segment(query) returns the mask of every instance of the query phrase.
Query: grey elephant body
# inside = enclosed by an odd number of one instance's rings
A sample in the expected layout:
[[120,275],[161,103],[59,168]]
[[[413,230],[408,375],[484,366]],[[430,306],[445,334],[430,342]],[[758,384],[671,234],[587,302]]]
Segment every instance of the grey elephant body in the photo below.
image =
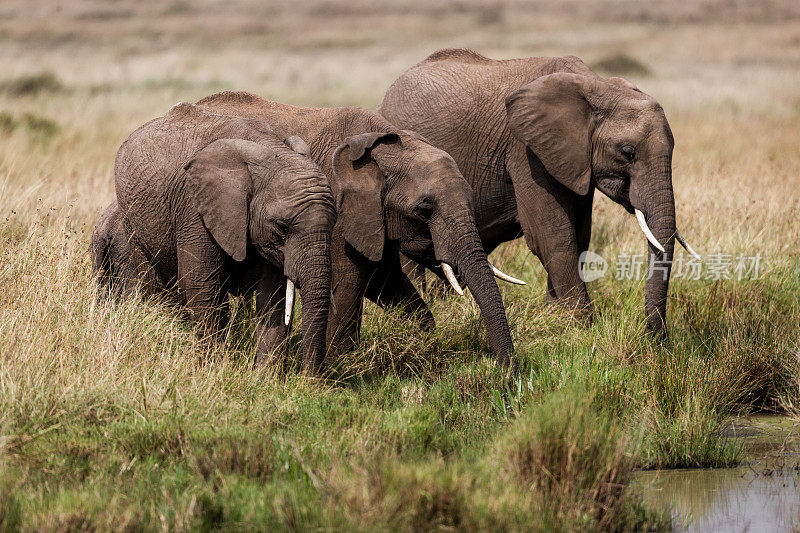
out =
[[99,284],[113,294],[127,296],[137,291],[144,296],[154,296],[164,293],[166,288],[148,265],[147,261],[138,246],[133,245],[118,203],[114,201],[102,214],[93,232],[90,243],[90,254],[94,271]]
[[100,278],[109,272],[125,291],[134,279],[149,288],[171,288],[177,299],[214,331],[225,322],[227,294],[256,293],[259,359],[275,349],[287,334],[282,312],[287,278],[296,283],[302,297],[304,358],[307,370],[316,371],[324,358],[328,308],[330,300],[330,236],[335,220],[335,208],[327,179],[311,159],[292,150],[261,120],[219,115],[185,103],[174,106],[165,116],[152,120],[132,133],[118,151],[115,166],[117,201],[104,214],[93,237],[91,249]]
[[666,297],[676,229],[671,174],[672,136],[661,106],[624,79],[599,77],[577,57],[492,60],[470,50],[440,50],[406,71],[388,89],[378,109],[393,125],[416,130],[433,144],[451,154],[475,193],[475,218],[485,250],[489,253],[500,244],[524,235],[528,247],[541,260],[548,274],[548,298],[591,313],[591,304],[586,287],[579,274],[579,256],[590,246],[593,191],[599,189],[631,212],[641,210],[665,251],[664,255],[650,244],[650,266],[660,266],[647,282],[645,305],[649,330],[665,335]]
[[276,103],[248,93],[219,93],[197,103],[216,112],[265,119],[281,135],[299,135],[309,144],[312,156],[329,178],[337,201],[338,219],[332,238],[333,299],[327,335],[333,349],[339,352],[351,349],[358,335],[364,296],[381,305],[401,304],[407,312],[420,314],[425,327],[433,327],[433,317],[413,285],[403,273],[399,258],[400,251],[439,273],[439,262],[451,264],[463,275],[481,309],[492,348],[498,359],[506,363],[511,360],[513,348],[504,307],[475,227],[471,191],[452,158],[412,132],[400,130],[374,112],[359,108],[306,108]]

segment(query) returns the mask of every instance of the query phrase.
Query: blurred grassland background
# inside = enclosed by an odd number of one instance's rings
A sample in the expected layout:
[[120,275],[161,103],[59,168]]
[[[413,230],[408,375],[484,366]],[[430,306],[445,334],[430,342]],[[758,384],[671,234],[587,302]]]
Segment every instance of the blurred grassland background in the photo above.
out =
[[[766,409],[798,414],[800,157],[800,4],[792,0],[655,2],[613,0],[334,2],[4,0],[0,6],[0,529],[113,529],[274,528],[423,529],[618,529],[665,524],[666,518],[646,509],[625,485],[635,468],[722,466],[748,460],[723,434],[728,417]],[[428,295],[439,325],[429,336],[413,330],[401,316],[368,307],[359,350],[334,362],[328,381],[317,383],[300,377],[292,358],[259,371],[251,368],[253,332],[248,306],[241,302],[222,346],[202,341],[182,314],[154,303],[98,301],[86,252],[93,224],[114,196],[112,168],[117,147],[133,129],[180,101],[191,101],[220,90],[248,90],[275,100],[302,105],[377,105],[386,87],[406,68],[442,47],[470,47],[494,58],[575,54],[601,74],[626,76],[663,105],[676,139],[673,176],[679,228],[701,254],[763,255],[765,267],[757,281],[674,280],[670,290],[671,345],[659,348],[644,335],[642,283],[605,278],[589,286],[600,316],[590,329],[544,303],[544,270],[520,242],[508,243],[492,255],[495,262],[530,285],[502,287],[523,370],[509,382],[492,366],[480,316],[472,300]],[[608,258],[645,251],[644,240],[631,217],[598,193],[591,249]]]

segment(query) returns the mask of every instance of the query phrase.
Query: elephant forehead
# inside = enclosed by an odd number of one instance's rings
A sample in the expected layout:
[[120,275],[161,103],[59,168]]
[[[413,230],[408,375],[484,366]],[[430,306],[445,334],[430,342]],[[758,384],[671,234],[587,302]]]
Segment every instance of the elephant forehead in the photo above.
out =
[[293,151],[281,143],[276,146],[277,157],[275,162],[276,170],[287,172],[298,175],[303,174],[307,174],[321,180],[327,180],[318,165],[308,157]]
[[421,196],[426,196],[440,204],[445,203],[456,205],[461,205],[465,203],[469,203],[472,197],[472,189],[463,177],[459,174],[448,173],[440,175],[433,173],[428,173],[415,180],[416,192]]
[[640,94],[635,98],[624,98],[619,100],[615,107],[616,113],[628,120],[643,124],[662,123],[665,119],[665,115],[663,109],[660,104],[649,96]]
[[435,172],[445,174],[449,174],[460,175],[457,165],[450,155],[443,151],[432,146],[423,144],[422,146],[416,148],[413,152],[412,164],[419,170],[423,170],[427,172]]
[[632,140],[641,139],[662,133],[668,130],[668,124],[662,107],[652,99],[645,100],[641,99],[623,100],[615,105],[610,112],[606,113],[598,128],[599,132],[608,134],[623,133],[630,135]]
[[288,171],[278,172],[267,188],[275,198],[289,202],[293,205],[298,205],[310,201],[319,201],[326,202],[333,206],[334,202],[332,192],[326,177],[321,172],[314,170],[310,171],[294,168]]
[[336,211],[330,190],[320,187],[299,187],[290,189],[264,191],[257,195],[250,204],[251,212],[259,219],[264,222],[279,219],[289,220],[296,223],[301,221],[307,227],[331,228],[336,220]]

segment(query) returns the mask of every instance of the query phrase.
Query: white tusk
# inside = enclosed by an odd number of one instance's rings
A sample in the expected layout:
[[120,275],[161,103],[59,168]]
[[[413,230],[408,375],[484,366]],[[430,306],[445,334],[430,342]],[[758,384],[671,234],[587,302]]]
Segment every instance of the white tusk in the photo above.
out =
[[692,248],[686,241],[678,230],[676,228],[675,236],[678,241],[689,253],[693,257],[699,261],[703,260],[701,258]]
[[509,275],[504,273],[496,267],[490,263],[491,268],[493,273],[495,277],[510,283],[520,285],[527,285],[524,281],[513,277]]
[[656,248],[664,254],[665,250],[655,237],[649,228],[646,222],[644,214],[639,210],[635,208],[635,214],[640,227],[642,231],[645,235],[649,242]]
[[452,267],[446,263],[442,262],[441,267],[444,273],[446,278],[449,282],[455,291],[460,295],[464,295],[463,289],[459,285],[454,273]]
[[295,289],[294,283],[289,279],[287,278],[286,292],[285,297],[285,308],[284,321],[286,326],[289,325],[292,317],[294,305]]

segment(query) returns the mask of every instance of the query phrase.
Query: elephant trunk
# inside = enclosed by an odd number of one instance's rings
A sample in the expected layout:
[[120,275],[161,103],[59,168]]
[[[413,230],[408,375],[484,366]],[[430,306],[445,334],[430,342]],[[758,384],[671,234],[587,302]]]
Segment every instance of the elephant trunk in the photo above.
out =
[[463,277],[481,311],[491,347],[496,357],[502,364],[507,365],[511,363],[514,355],[514,350],[506,314],[502,298],[495,279],[493,271],[476,230],[467,223],[452,224],[456,237],[447,240],[453,244],[452,256],[459,271]]
[[305,371],[310,374],[318,373],[324,362],[326,351],[326,335],[331,289],[330,232],[322,229],[294,237],[287,245],[285,253],[286,259],[285,273],[289,279],[293,280],[299,291],[301,299],[303,359]]
[[648,195],[648,199],[645,203],[644,216],[646,224],[659,244],[665,249],[662,253],[652,243],[648,242],[648,276],[645,288],[645,311],[648,331],[658,338],[667,338],[666,315],[667,295],[674,249],[676,229],[675,208],[674,199],[671,183],[670,167],[666,167],[667,179],[662,178],[652,181],[664,184],[661,188]]

